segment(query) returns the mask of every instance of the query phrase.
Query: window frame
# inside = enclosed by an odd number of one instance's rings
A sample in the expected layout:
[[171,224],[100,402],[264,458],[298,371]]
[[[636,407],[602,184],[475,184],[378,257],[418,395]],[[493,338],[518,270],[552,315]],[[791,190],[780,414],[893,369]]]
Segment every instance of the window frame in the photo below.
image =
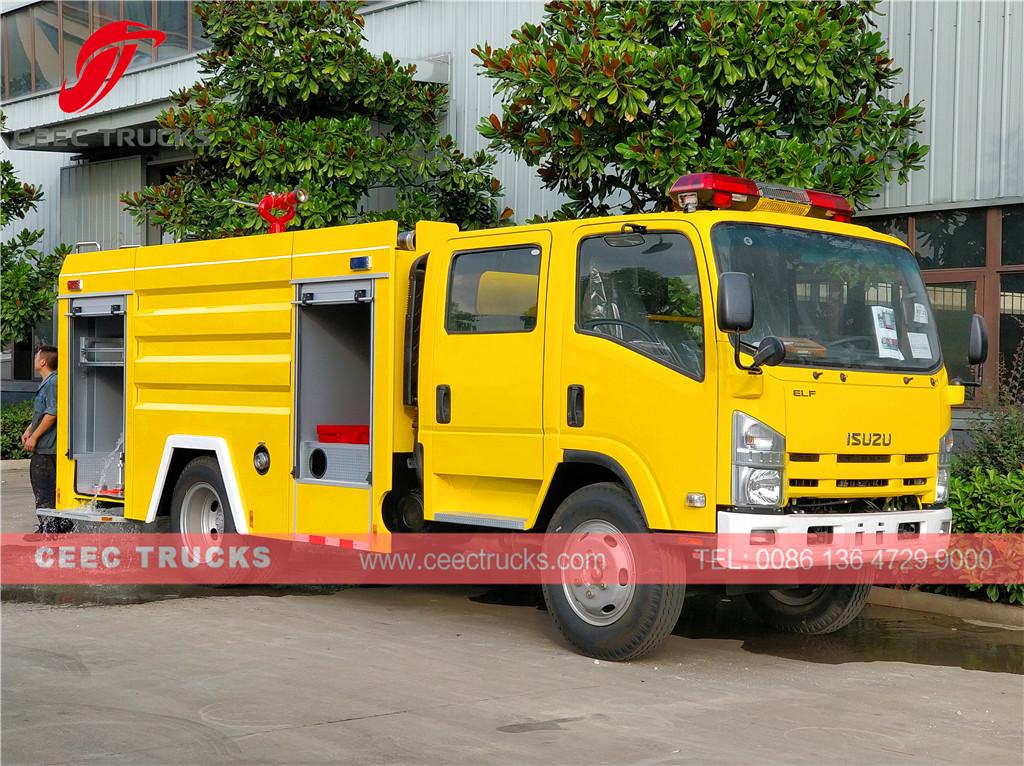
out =
[[[903,216],[907,218],[907,247],[914,253],[917,233],[916,216],[942,210],[975,209],[981,207],[985,212],[985,264],[981,266],[956,268],[920,269],[926,286],[955,282],[973,281],[977,284],[976,297],[976,312],[982,316],[989,331],[989,355],[983,367],[983,390],[989,399],[996,397],[1000,383],[998,364],[1001,353],[999,334],[1001,285],[1003,275],[1024,273],[1024,264],[1002,264],[1002,213],[1004,208],[1018,206],[1021,202],[1009,201],[1003,204],[932,207],[894,215],[883,210],[869,211],[854,219],[854,223],[870,227],[871,220]],[[970,409],[983,408],[986,396],[976,396],[967,400],[964,407]]]
[[[446,276],[446,289],[444,299],[444,315],[443,328],[446,334],[450,336],[462,335],[523,335],[535,332],[540,325],[541,317],[541,279],[543,270],[544,248],[539,242],[519,243],[453,251],[448,261],[448,272]],[[529,329],[505,330],[459,330],[450,328],[449,324],[452,292],[456,262],[461,256],[499,252],[507,252],[511,250],[525,249],[539,249],[538,262],[537,285],[537,314],[536,321],[533,327]]]
[[707,379],[708,357],[708,336],[707,317],[709,316],[708,305],[704,298],[705,290],[701,278],[701,272],[697,245],[699,241],[685,231],[672,228],[647,229],[643,234],[675,234],[681,236],[690,244],[694,265],[694,273],[697,279],[701,309],[700,325],[703,335],[700,346],[701,372],[699,376],[666,360],[646,353],[629,343],[606,334],[581,327],[581,269],[584,244],[590,240],[625,233],[620,226],[613,229],[586,234],[580,237],[577,247],[575,269],[573,282],[574,332],[579,335],[594,337],[609,341],[699,383],[703,383]]

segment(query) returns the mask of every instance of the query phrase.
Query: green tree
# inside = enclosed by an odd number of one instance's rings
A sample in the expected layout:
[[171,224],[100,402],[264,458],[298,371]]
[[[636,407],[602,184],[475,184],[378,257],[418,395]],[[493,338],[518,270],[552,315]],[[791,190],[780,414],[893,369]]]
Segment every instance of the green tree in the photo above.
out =
[[[446,86],[413,81],[414,66],[403,66],[387,53],[377,57],[363,48],[362,22],[357,2],[275,2],[202,2],[195,7],[213,47],[199,55],[204,77],[189,89],[172,94],[172,105],[157,118],[161,127],[175,132],[195,156],[164,183],[121,197],[136,221],[157,224],[179,237],[187,233],[206,238],[266,232],[266,225],[254,210],[232,200],[256,201],[269,191],[282,192],[300,186],[310,193],[309,201],[300,206],[292,227],[315,228],[357,221],[396,219],[408,226],[420,219],[452,221],[465,228],[498,225],[513,213],[500,207],[501,183],[490,174],[495,159],[482,151],[467,157],[437,127],[446,106]],[[371,197],[388,210],[372,210]]]
[[690,172],[715,171],[842,194],[863,205],[894,172],[903,183],[910,171],[919,168],[928,148],[910,139],[923,115],[923,107],[887,96],[899,73],[872,21],[876,2],[696,2],[662,0],[643,2],[550,2],[541,25],[523,24],[506,49],[480,45],[474,51],[502,99],[503,115],[485,118],[478,128],[495,149],[505,149],[535,167],[546,188],[557,190],[570,200],[555,217],[586,216],[661,210],[670,206],[666,191],[678,176]]
[[[10,343],[29,339],[36,324],[48,315],[56,298],[56,283],[64,258],[71,249],[63,245],[48,254],[35,247],[44,234],[43,230],[22,229],[5,240],[0,247],[0,345],[6,346]],[[18,180],[12,163],[5,157],[0,162],[0,181],[2,185],[2,201],[0,205],[0,228],[6,229],[9,224],[22,220],[44,198],[41,188]],[[0,111],[0,131],[5,126],[6,118]]]

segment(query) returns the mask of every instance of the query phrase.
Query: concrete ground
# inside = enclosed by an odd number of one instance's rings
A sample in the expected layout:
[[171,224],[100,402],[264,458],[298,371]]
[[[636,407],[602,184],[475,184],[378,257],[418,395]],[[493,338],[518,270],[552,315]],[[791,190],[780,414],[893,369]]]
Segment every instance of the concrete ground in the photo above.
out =
[[[2,605],[2,763],[7,764],[216,764],[768,763],[1021,764],[1024,750],[1024,632],[873,606],[846,630],[828,637],[775,636],[753,622],[740,600],[691,599],[676,632],[655,656],[630,664],[595,662],[564,647],[530,589],[393,587],[352,589],[318,596],[292,591],[190,591],[200,596],[118,606],[59,606],[5,601]],[[11,472],[2,478],[4,531],[31,517],[25,485]]]

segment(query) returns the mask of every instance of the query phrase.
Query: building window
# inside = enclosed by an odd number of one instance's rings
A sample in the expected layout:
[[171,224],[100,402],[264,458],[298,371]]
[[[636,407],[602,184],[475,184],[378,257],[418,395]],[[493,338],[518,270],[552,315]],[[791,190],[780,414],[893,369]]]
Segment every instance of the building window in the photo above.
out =
[[15,342],[0,350],[0,380],[9,381],[31,381],[37,378],[34,366],[35,349],[41,345],[56,345],[56,336],[54,319],[52,315],[39,320],[28,339]]
[[1024,204],[998,207],[924,212],[904,215],[871,217],[857,220],[877,231],[899,237],[912,248],[920,263],[936,317],[945,363],[950,377],[970,378],[972,372],[965,364],[970,315],[977,312],[984,317],[990,333],[990,351],[985,380],[995,389],[989,392],[1012,398],[1024,396],[1024,244]]
[[90,3],[86,0],[75,1],[65,0],[62,5],[61,17],[62,23],[63,51],[62,59],[64,72],[74,73],[78,56],[84,42],[93,31],[90,25]]
[[915,228],[914,251],[923,270],[937,269],[985,267],[985,211],[980,209],[931,212],[915,215]]
[[4,89],[4,93],[11,98],[31,93],[33,84],[32,69],[31,9],[16,13],[3,15],[3,54],[2,58]]
[[1024,204],[1002,207],[1001,224],[1002,233],[1001,240],[1001,262],[1003,266],[1016,265],[1024,265]]
[[949,379],[973,380],[973,374],[967,363],[967,356],[971,316],[978,311],[977,296],[977,284],[973,281],[964,281],[927,285],[926,288],[932,307],[943,353],[943,358]]
[[1003,274],[1000,281],[998,339],[998,362],[1001,394],[1007,399],[1017,404],[1024,404],[1024,272]]
[[168,39],[157,49],[148,41],[139,41],[129,69],[178,58],[209,47],[209,42],[202,37],[202,24],[194,13],[192,0],[59,0],[49,0],[3,14],[2,36],[2,96],[5,100],[58,89],[63,81],[76,82],[77,58],[84,42],[92,32],[109,23],[121,20],[137,21],[164,32]]
[[904,215],[882,217],[867,219],[864,223],[876,231],[899,239],[906,243],[908,242],[908,216]]

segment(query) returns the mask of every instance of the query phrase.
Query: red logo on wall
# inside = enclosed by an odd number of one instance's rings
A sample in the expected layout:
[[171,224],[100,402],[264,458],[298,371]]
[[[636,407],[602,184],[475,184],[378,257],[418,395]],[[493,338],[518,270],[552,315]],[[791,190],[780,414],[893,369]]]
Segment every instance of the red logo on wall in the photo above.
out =
[[84,42],[76,62],[77,83],[69,88],[66,79],[62,84],[58,99],[59,106],[65,113],[77,113],[87,110],[105,97],[121,78],[135,55],[138,40],[150,40],[155,49],[165,41],[166,34],[138,22],[118,21],[106,25],[98,29]]

